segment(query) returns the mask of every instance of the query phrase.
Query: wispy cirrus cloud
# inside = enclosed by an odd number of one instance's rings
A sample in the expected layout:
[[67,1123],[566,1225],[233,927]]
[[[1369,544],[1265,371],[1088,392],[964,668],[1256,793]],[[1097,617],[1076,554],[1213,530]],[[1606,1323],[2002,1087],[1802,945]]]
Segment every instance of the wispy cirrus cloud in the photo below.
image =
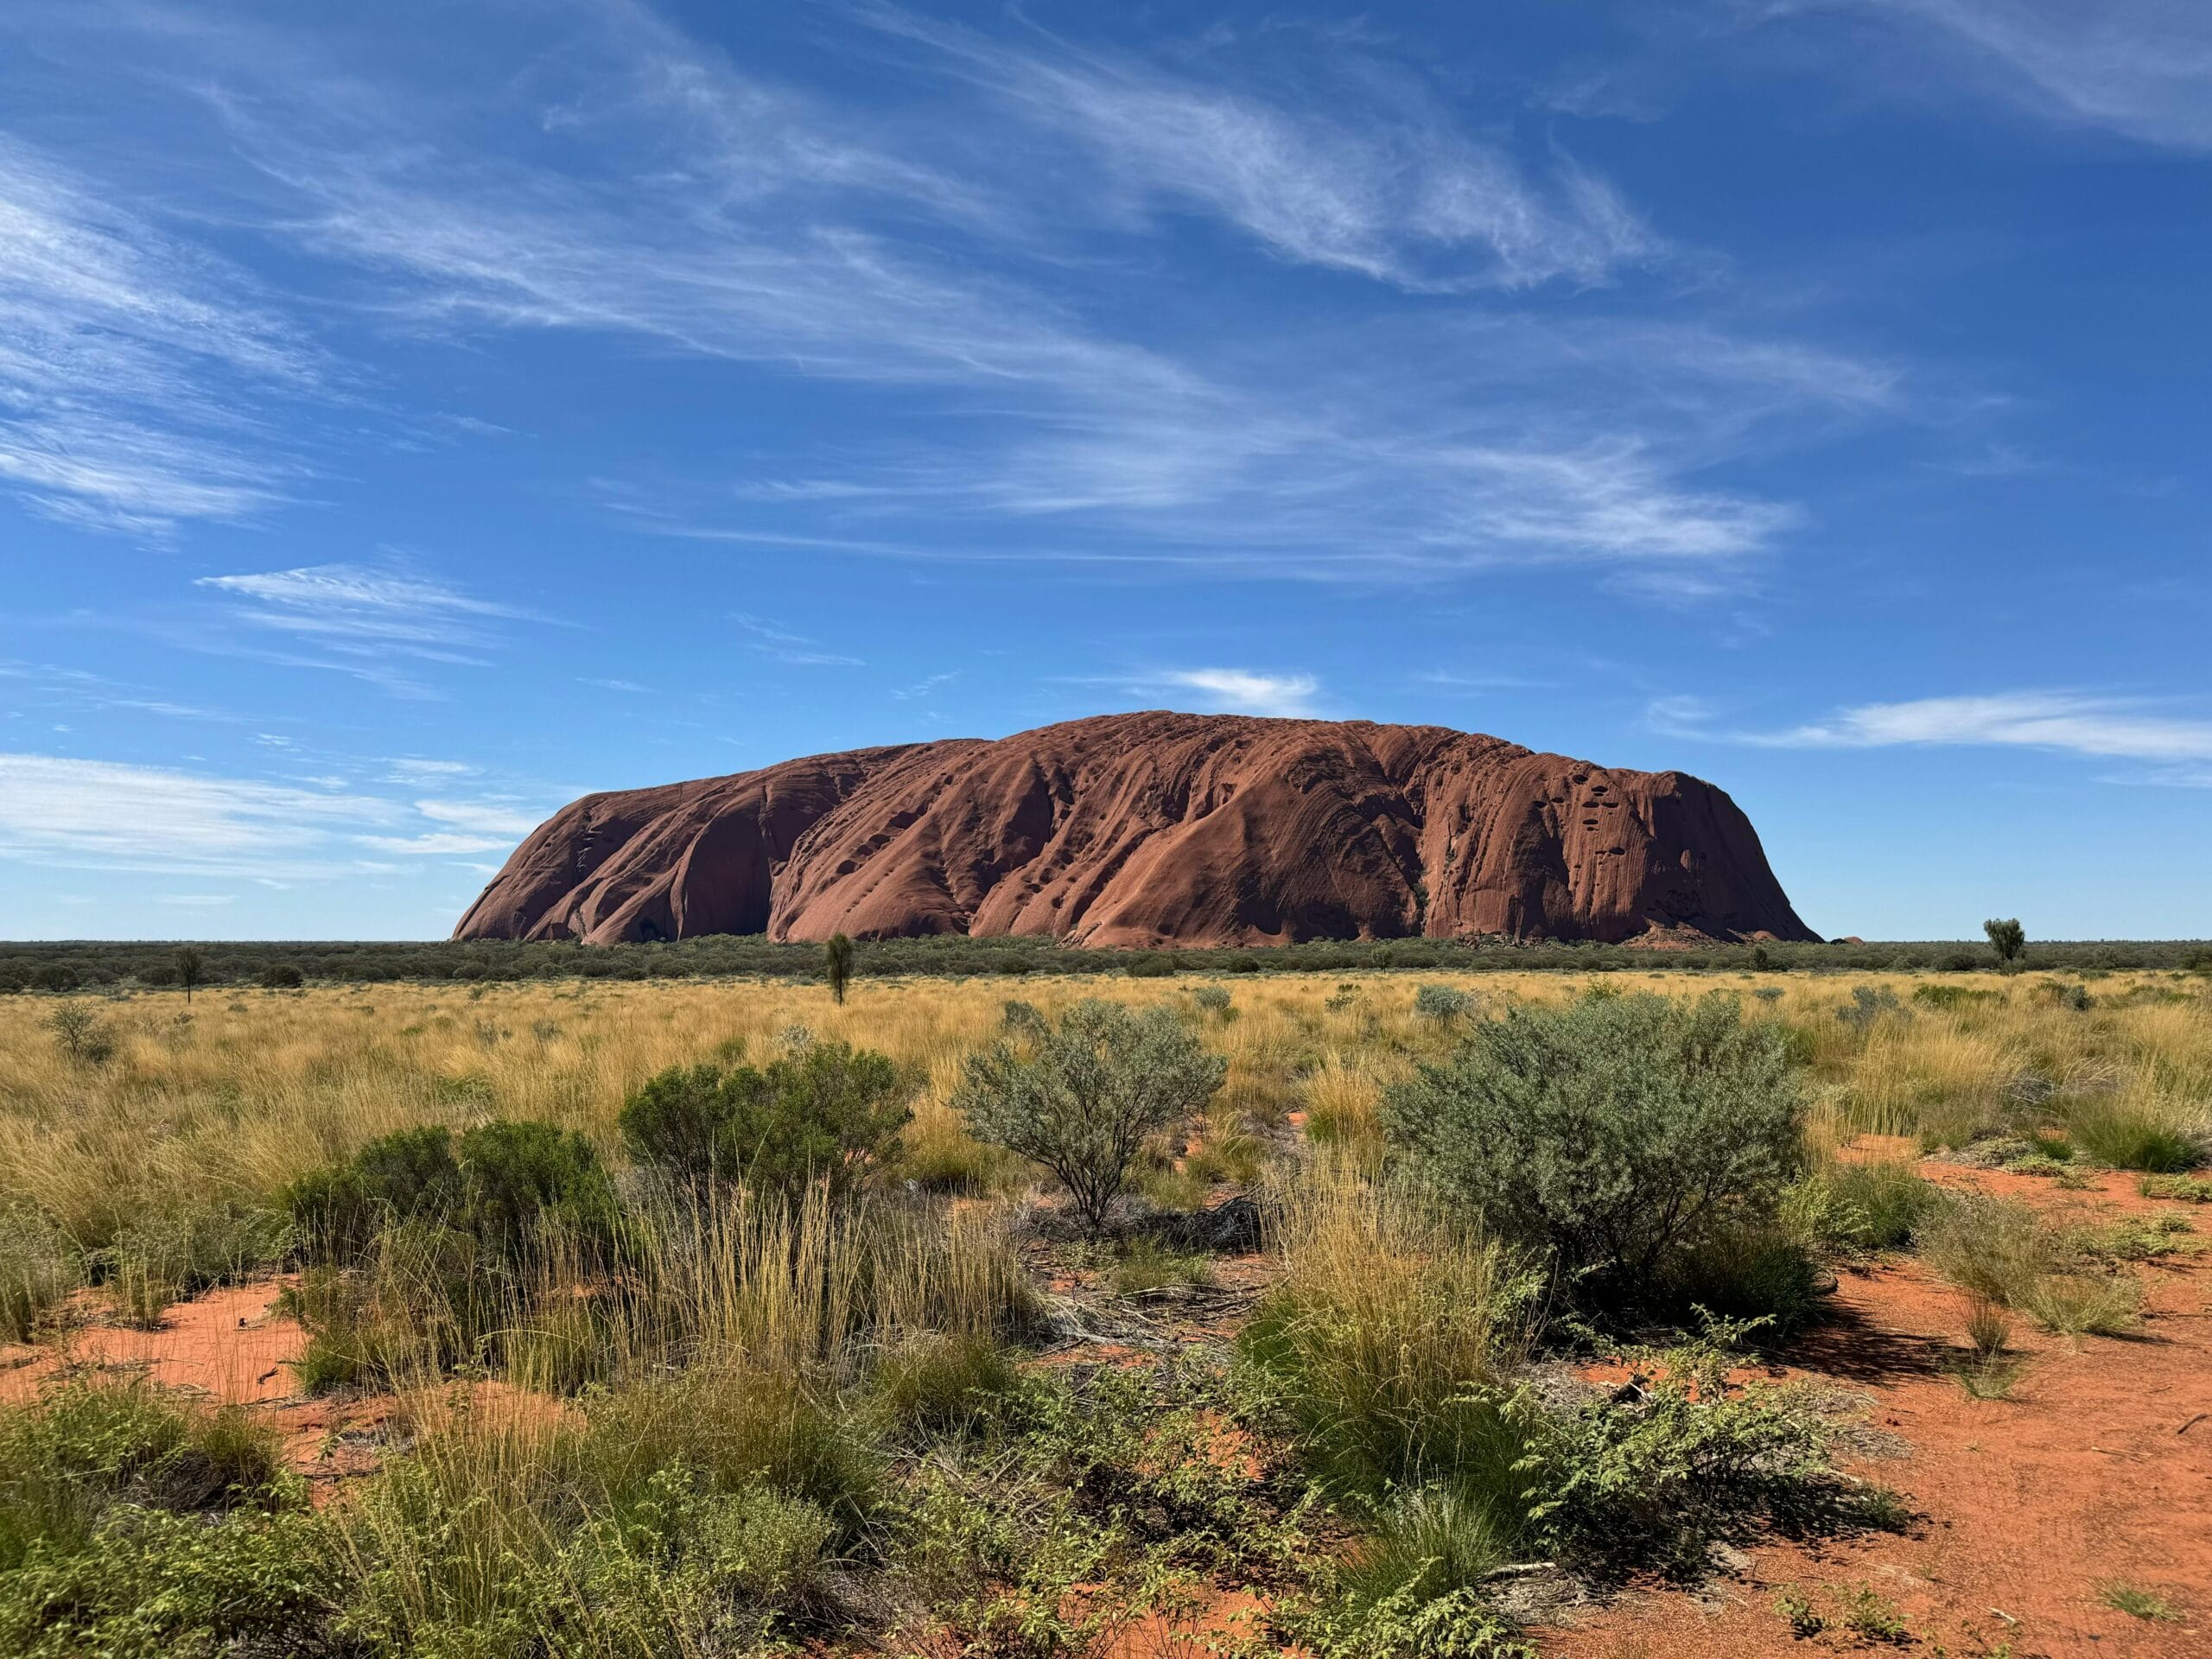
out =
[[[168,84],[194,86],[254,174],[264,236],[353,275],[378,324],[441,333],[585,332],[817,381],[855,383],[936,419],[874,434],[823,466],[733,458],[724,475],[634,487],[615,505],[664,535],[874,554],[1158,561],[1243,576],[1419,577],[1498,563],[1731,565],[1780,546],[1804,512],[1726,470],[1749,454],[1822,437],[1839,423],[1897,419],[1908,400],[1897,367],[1712,326],[1652,326],[1502,307],[1499,291],[1619,281],[1665,251],[1630,207],[1568,160],[1472,136],[1410,72],[1347,38],[1278,73],[1233,51],[1185,51],[1172,66],[1015,29],[1003,40],[882,10],[862,13],[879,49],[955,99],[921,120],[772,85],[627,0],[575,0],[547,12],[548,47],[524,77],[486,40],[437,35],[481,73],[455,73],[468,95],[387,84],[361,61],[323,55],[284,26],[213,25],[161,10],[106,14],[111,50],[159,50]],[[1191,219],[1226,225],[1262,256],[1410,289],[1489,291],[1448,314],[1395,315],[1368,328],[1191,340],[1131,324],[1126,283],[1103,279],[1141,245],[1156,257]],[[1725,571],[1666,589],[1725,590]],[[1049,519],[1050,540],[1008,524]]]
[[1589,284],[1661,257],[1665,245],[1604,180],[1560,157],[1541,181],[1505,150],[1468,139],[1417,85],[1394,76],[1388,86],[1338,85],[1333,96],[1277,99],[1234,84],[1171,71],[1127,55],[1079,50],[1041,36],[1022,47],[884,7],[864,13],[884,32],[925,45],[945,67],[985,89],[1023,125],[1076,149],[1100,175],[1100,198],[1130,214],[1170,208],[1217,216],[1284,260],[1350,271],[1414,290],[1529,286],[1559,279]]
[[160,536],[183,521],[251,518],[287,498],[299,472],[281,437],[245,410],[257,392],[312,390],[323,372],[317,353],[260,297],[244,272],[117,205],[109,192],[27,144],[0,137],[0,483],[43,516],[82,527]]
[[0,756],[0,855],[60,867],[252,876],[327,874],[344,867],[348,838],[397,822],[403,815],[391,803],[356,792],[310,790],[277,783],[99,760],[17,753]]
[[1986,67],[2014,100],[2059,121],[2102,127],[2151,143],[2192,150],[2212,149],[2212,9],[2196,0],[1852,0],[1858,7],[1938,31]]
[[0,753],[0,857],[50,868],[291,881],[339,880],[391,866],[376,860],[395,855],[426,858],[506,850],[539,821],[511,798],[395,800],[331,779],[324,787],[304,787],[296,782],[59,756]]
[[365,566],[340,563],[272,571],[202,577],[194,585],[234,601],[228,614],[232,623],[284,640],[288,652],[275,659],[289,664],[335,669],[409,696],[434,695],[420,680],[393,671],[393,657],[435,664],[486,667],[500,622],[554,620],[522,607],[480,598],[440,580],[398,567]]
[[862,659],[823,649],[817,640],[773,622],[745,613],[734,613],[730,619],[749,637],[740,642],[747,651],[790,666],[842,667],[863,665]]
[[1990,694],[1948,696],[1847,706],[1822,719],[1774,730],[1730,729],[1709,701],[1680,694],[1654,699],[1646,709],[1646,722],[1660,731],[1764,747],[1815,750],[1973,747],[2032,749],[2101,760],[2142,763],[2152,769],[2134,780],[2212,787],[2212,719],[2171,714],[2152,700],[2063,690],[2018,690]]
[[2141,700],[2048,691],[2019,691],[1990,695],[1945,696],[1849,707],[1822,721],[1772,733],[1745,734],[1743,741],[1779,747],[1861,747],[1975,745],[2035,747],[2097,757],[2158,762],[2212,762],[2212,720],[2181,718],[2162,714]]

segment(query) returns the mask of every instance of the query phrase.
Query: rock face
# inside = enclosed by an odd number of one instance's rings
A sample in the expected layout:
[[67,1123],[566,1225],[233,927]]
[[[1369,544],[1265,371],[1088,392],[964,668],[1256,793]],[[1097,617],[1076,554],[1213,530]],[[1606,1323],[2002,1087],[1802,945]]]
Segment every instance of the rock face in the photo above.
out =
[[620,942],[734,932],[798,940],[947,933],[1033,935],[1094,946],[1268,944],[1319,938],[1503,936],[1618,942],[1684,937],[1811,938],[1769,868],[1752,825],[1720,789],[1679,772],[1619,772],[1444,728],[1147,713],[1084,719],[995,741],[954,740],[802,759],[734,776],[582,798],[531,834],[460,923],[454,937]]

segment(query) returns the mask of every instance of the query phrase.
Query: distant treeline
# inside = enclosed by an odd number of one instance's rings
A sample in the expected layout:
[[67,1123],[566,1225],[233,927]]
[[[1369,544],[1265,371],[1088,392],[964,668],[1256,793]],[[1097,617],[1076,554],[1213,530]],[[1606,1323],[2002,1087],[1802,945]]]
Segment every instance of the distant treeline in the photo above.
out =
[[[1072,975],[1145,977],[1391,969],[1433,972],[1669,970],[1857,972],[1979,970],[1998,965],[1988,945],[1955,941],[1726,944],[1658,950],[1581,943],[1410,939],[1311,943],[1284,947],[1159,950],[1084,950],[1026,938],[947,937],[857,942],[853,969],[856,977]],[[624,980],[740,976],[803,979],[822,975],[823,947],[751,937],[720,936],[647,944],[589,947],[570,942],[278,942],[251,943],[105,942],[0,943],[0,994],[177,986],[186,976],[181,957],[197,955],[191,974],[200,986],[411,981],[506,982],[575,978]],[[2183,969],[2212,973],[2212,942],[2183,941],[2031,942],[2020,967],[2076,974],[2131,969]]]

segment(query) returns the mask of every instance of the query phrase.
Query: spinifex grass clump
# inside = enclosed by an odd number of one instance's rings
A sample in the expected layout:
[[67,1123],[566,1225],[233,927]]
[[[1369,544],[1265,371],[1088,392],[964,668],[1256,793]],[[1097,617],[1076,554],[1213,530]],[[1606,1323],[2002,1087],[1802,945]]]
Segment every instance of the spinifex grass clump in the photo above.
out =
[[1791,1243],[1773,1232],[1778,1201],[1802,1164],[1802,1099],[1782,1033],[1770,1022],[1745,1022],[1734,999],[1714,994],[1689,1007],[1650,995],[1590,997],[1564,1008],[1517,1009],[1473,1027],[1454,1057],[1386,1093],[1383,1122],[1392,1141],[1411,1154],[1427,1179],[1493,1234],[1546,1266],[1558,1287],[1600,1315],[1662,1303],[1688,1289],[1711,1306],[1718,1295],[1753,1313],[1761,1297],[1797,1298],[1802,1274],[1785,1261]]
[[82,1260],[72,1243],[40,1212],[25,1207],[0,1211],[0,1342],[29,1342],[43,1323],[54,1316],[83,1279]]
[[2188,1171],[2205,1161],[2206,1147],[2201,1114],[2193,1114],[2171,1102],[2142,1092],[2123,1096],[2107,1093],[2081,1096],[2068,1103],[2065,1110],[2067,1132],[2073,1144],[2089,1157],[2118,1168],[2168,1174]]
[[2134,1274],[2084,1249],[2082,1242],[2017,1201],[1973,1194],[1948,1198],[1923,1229],[1921,1249],[1929,1264],[1971,1298],[2024,1313],[2051,1332],[2069,1336],[2122,1334],[2139,1324],[2143,1286]]

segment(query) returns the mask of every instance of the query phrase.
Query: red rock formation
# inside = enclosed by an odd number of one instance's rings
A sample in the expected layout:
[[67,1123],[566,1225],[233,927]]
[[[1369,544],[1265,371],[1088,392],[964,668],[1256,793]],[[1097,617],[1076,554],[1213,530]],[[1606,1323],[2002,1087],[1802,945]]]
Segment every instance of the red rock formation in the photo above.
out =
[[729,777],[583,798],[553,817],[523,843],[457,927],[455,938],[580,938],[593,944],[730,932],[805,940],[942,933],[1036,935],[1097,946],[1262,944],[1317,938],[1497,936],[1619,941],[1687,934],[1808,940],[1743,814],[1719,788],[1677,772],[1618,772],[1443,728],[1148,713],[1084,719],[995,741],[955,740],[804,759]]

